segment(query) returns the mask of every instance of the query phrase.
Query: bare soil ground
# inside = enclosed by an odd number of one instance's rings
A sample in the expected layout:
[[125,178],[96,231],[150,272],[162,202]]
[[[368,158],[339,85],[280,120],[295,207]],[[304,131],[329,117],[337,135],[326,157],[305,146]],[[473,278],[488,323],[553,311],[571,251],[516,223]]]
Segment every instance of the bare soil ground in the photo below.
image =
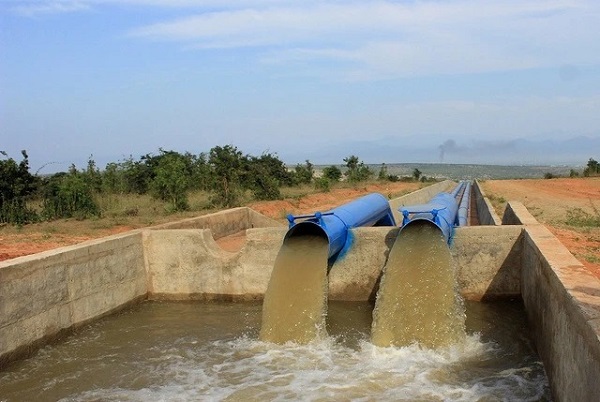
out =
[[[522,202],[539,221],[547,226],[565,245],[591,272],[600,277],[600,227],[576,227],[571,224],[567,212],[578,208],[591,216],[597,216],[600,209],[600,178],[579,179],[566,179],[490,180],[482,183],[486,195],[490,198],[501,216],[507,201],[515,200]],[[0,227],[0,260],[5,260],[77,243],[141,227],[143,223],[111,226],[92,221],[79,221],[71,220],[29,225],[21,229],[8,226]],[[337,188],[327,193],[312,194],[274,201],[252,203],[247,206],[284,224],[287,213],[298,214],[325,211],[362,195],[372,192],[379,192],[391,199],[423,187],[420,183],[396,183],[374,183],[352,188]],[[244,237],[242,234],[219,240],[220,246],[229,251],[236,251],[243,245]]]
[[329,192],[312,194],[306,196],[298,199],[288,199],[276,201],[256,202],[248,205],[249,207],[262,214],[279,221],[287,223],[286,218],[287,214],[299,214],[312,213],[318,211],[323,212],[348,202],[358,197],[374,192],[378,192],[390,199],[395,198],[426,186],[420,183],[410,182],[399,182],[393,183],[373,183],[357,187],[336,189]]
[[519,201],[524,204],[539,222],[547,226],[550,230],[588,270],[600,278],[600,226],[579,226],[571,213],[581,210],[584,215],[593,218],[600,219],[600,178],[595,178],[504,180],[483,181],[482,186],[486,194],[495,206],[497,212],[501,217],[507,201]]

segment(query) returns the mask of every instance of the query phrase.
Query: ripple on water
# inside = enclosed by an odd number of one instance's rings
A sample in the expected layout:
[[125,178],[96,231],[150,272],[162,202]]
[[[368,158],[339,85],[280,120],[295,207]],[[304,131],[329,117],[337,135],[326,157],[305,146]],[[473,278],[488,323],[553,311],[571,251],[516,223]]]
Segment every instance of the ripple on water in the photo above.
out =
[[[136,313],[109,317],[85,329],[66,341],[46,348],[35,356],[12,366],[0,374],[0,399],[10,401],[35,400],[87,401],[210,400],[402,400],[548,400],[548,388],[543,369],[534,353],[525,346],[515,347],[511,342],[520,342],[510,330],[482,331],[482,335],[470,333],[462,343],[433,351],[414,345],[403,347],[377,347],[369,342],[369,303],[334,303],[329,309],[331,322],[340,326],[329,330],[332,335],[322,340],[302,345],[292,343],[274,344],[257,340],[261,316],[261,304],[146,303],[136,308]],[[487,306],[467,305],[467,313],[483,322],[497,322],[497,315],[486,316]],[[355,326],[361,330],[351,334],[338,328],[358,322],[359,315],[366,321]],[[510,342],[490,338],[496,333],[505,333]],[[207,316],[219,316],[220,320],[205,320]]]

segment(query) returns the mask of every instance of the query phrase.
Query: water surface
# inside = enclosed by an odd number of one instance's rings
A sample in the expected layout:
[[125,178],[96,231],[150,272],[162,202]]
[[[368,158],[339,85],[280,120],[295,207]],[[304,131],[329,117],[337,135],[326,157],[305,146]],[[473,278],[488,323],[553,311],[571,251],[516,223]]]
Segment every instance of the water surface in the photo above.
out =
[[261,324],[261,303],[180,303],[146,302],[120,313],[103,319],[80,330],[59,343],[42,348],[34,357],[16,363],[0,373],[0,401],[141,401],[158,400],[179,401],[202,400],[249,401],[400,400],[450,401],[545,400],[550,395],[542,366],[532,347],[521,303],[486,304],[466,303],[468,336],[461,344],[432,351],[414,345],[406,347],[376,347],[370,343],[372,304],[329,302],[327,322],[328,337],[305,345],[291,343],[277,344],[260,341],[258,336]]

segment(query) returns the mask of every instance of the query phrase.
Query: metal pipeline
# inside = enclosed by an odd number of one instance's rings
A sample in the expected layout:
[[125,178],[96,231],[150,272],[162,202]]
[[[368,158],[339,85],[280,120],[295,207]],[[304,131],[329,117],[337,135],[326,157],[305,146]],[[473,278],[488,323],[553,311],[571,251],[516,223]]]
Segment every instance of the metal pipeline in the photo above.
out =
[[[313,214],[296,216],[288,215],[289,229],[284,238],[284,242],[291,237],[307,235],[320,236],[328,239],[329,245],[329,259],[339,253],[349,243],[348,229],[363,226],[396,226],[395,221],[388,200],[382,195],[378,193],[372,193],[323,213],[317,211]],[[297,224],[296,219],[305,219]]]
[[470,181],[467,181],[465,187],[459,206],[457,216],[458,214],[458,226],[468,226],[468,212],[470,203],[471,183]]
[[427,204],[423,204],[410,206],[405,206],[399,209],[403,216],[402,229],[410,224],[417,222],[421,223],[426,222],[431,223],[440,229],[447,243],[450,243],[451,238],[457,216],[458,208],[458,204],[456,197],[465,184],[461,181],[451,193],[442,192],[433,197]]
[[453,192],[450,193],[453,197],[458,198],[461,191],[465,185],[465,183],[466,182],[462,181],[451,191]]

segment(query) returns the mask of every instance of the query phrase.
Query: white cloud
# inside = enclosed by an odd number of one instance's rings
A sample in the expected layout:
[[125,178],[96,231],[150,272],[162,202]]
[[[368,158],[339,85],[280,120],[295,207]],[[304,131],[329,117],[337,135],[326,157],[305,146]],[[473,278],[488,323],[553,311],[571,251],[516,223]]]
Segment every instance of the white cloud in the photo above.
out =
[[[43,15],[75,12],[87,10],[97,7],[114,5],[123,6],[152,7],[162,8],[203,9],[207,8],[216,9],[232,9],[262,7],[277,5],[294,4],[295,0],[3,0],[4,3],[14,5],[10,9],[17,14],[28,17],[35,17]],[[307,0],[305,4],[310,2]]]
[[600,65],[600,2],[593,0],[506,0],[486,1],[462,0],[403,2],[381,0],[371,1],[351,1],[233,0],[53,0],[49,1],[15,1],[13,10],[28,16],[105,8],[110,13],[110,6],[128,6],[178,9],[185,16],[131,29],[129,35],[151,40],[172,41],[187,49],[254,48],[256,60],[271,64],[289,64],[306,67],[322,63],[342,63],[345,68],[336,68],[335,76],[347,80],[370,80],[434,74],[456,74],[552,67],[568,64],[577,65]]
[[257,49],[259,59],[267,63],[292,63],[344,62],[354,67],[344,69],[343,74],[347,79],[366,79],[433,74],[473,73],[555,66],[565,64],[600,64],[600,3],[589,0],[566,0],[544,1],[539,0],[486,2],[458,0],[445,2],[429,1],[400,3],[388,1],[295,3],[268,7],[265,2],[258,2],[259,6],[212,11],[140,27],[131,31],[131,36],[179,42],[185,47],[202,49],[252,47]]
[[18,5],[13,7],[12,11],[17,14],[27,17],[34,17],[42,15],[70,13],[83,11],[91,9],[87,1],[74,1],[76,0],[62,1],[34,1],[22,2]]

